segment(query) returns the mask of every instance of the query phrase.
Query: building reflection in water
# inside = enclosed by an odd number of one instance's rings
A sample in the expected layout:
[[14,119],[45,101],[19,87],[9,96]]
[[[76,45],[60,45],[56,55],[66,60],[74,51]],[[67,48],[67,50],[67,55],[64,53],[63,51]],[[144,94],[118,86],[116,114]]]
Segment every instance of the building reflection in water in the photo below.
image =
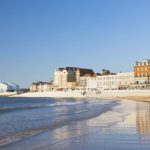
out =
[[139,137],[141,141],[142,142],[146,142],[145,140],[149,140],[147,142],[149,142],[150,138],[150,104],[145,102],[137,102],[136,107],[136,121],[137,131],[139,135]]
[[[70,141],[72,141],[77,142],[79,137],[81,136],[85,136],[87,133],[85,132],[87,132],[86,128],[87,126],[86,121],[80,122],[76,121],[72,121],[73,116],[72,115],[68,115],[72,110],[72,108],[66,107],[56,107],[54,110],[55,112],[63,114],[62,113],[63,111],[64,115],[65,116],[61,116],[61,120],[62,118],[64,122],[62,125],[62,127],[59,127],[53,130],[53,139],[50,140],[54,141],[53,145],[53,149],[56,149],[62,147],[65,149],[64,146],[66,147],[67,145],[69,148]],[[75,112],[78,111],[79,108],[77,107],[78,108],[73,108],[73,109]],[[86,130],[83,130],[84,129]]]
[[79,142],[79,137],[84,136],[88,133],[85,132],[88,130],[82,130],[84,126],[85,128],[86,126],[86,122],[83,123],[83,124],[79,122],[74,123],[76,122],[72,123],[72,125],[70,126],[67,125],[60,128],[55,129],[53,133],[53,141],[55,141],[55,145],[53,145],[53,149],[59,149],[60,147],[64,149],[66,149],[66,146],[69,150],[69,146],[71,149],[73,142],[74,144],[78,142]]

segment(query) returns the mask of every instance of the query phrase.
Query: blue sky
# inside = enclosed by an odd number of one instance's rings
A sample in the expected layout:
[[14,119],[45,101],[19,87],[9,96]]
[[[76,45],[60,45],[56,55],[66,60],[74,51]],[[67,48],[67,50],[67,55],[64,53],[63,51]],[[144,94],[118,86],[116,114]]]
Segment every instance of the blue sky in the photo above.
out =
[[32,82],[40,80],[45,81],[53,79],[53,72],[56,67],[72,66],[76,66],[90,68],[97,72],[104,68],[110,69],[114,72],[127,71],[132,71],[133,69],[134,62],[141,59],[150,58],[150,0],[0,0],[0,77],[0,81],[19,83],[23,87],[28,87]]

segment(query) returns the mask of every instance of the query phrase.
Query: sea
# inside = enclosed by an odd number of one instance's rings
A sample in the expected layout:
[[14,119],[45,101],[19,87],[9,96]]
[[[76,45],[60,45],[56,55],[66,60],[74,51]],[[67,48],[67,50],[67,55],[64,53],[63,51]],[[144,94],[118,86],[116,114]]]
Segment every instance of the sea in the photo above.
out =
[[150,103],[146,102],[133,101],[129,100],[106,100],[90,98],[85,99],[69,98],[30,98],[0,97],[0,150],[85,150],[150,150]]

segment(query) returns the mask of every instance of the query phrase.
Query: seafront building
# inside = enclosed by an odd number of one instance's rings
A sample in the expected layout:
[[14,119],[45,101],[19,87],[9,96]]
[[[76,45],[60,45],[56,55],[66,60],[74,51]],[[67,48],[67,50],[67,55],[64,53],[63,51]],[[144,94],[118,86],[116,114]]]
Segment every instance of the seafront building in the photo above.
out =
[[82,68],[74,67],[68,67],[64,68],[59,68],[55,70],[54,75],[54,85],[55,89],[60,90],[75,90],[76,87],[79,86],[80,82],[80,78],[86,75],[90,75],[90,76],[94,75],[94,71],[91,69]]
[[71,67],[57,68],[54,73],[54,82],[37,82],[32,84],[30,88],[30,91],[34,92],[53,91],[60,91],[77,90],[90,93],[90,92],[94,92],[98,93],[101,91],[106,90],[110,90],[137,89],[144,89],[142,88],[149,89],[147,88],[150,84],[150,60],[140,60],[142,61],[137,61],[134,67],[134,72],[127,72],[113,73],[106,69],[101,69],[103,70],[99,73],[95,73],[92,69],[81,68],[77,67]]
[[92,75],[86,75],[80,78],[80,85],[75,89],[77,90],[81,90],[87,92],[99,92],[103,90],[114,90],[125,89],[129,88],[133,83],[134,85],[134,72],[117,73],[113,73],[108,70],[103,69],[101,72],[102,73],[98,73],[91,76]]
[[89,75],[86,75],[80,78],[80,85],[75,89],[79,90],[79,89],[86,92],[99,92],[103,90],[114,90],[125,89],[129,88],[133,83],[134,85],[134,72],[118,73],[113,73],[108,70],[103,69],[101,72],[101,73],[94,74],[93,76]]
[[140,61],[136,61],[136,63],[134,67],[134,74],[135,80],[135,84],[143,84],[141,85],[146,84],[144,85],[150,84],[150,60],[146,59]]
[[30,88],[30,91],[33,92],[40,92],[49,91],[53,91],[53,87],[54,89],[53,84],[52,82],[40,82],[42,81],[33,83],[32,84]]
[[20,88],[17,84],[12,83],[8,83],[0,82],[0,93],[11,92],[18,92]]
[[96,75],[97,74],[92,75],[88,74],[86,75],[85,75],[81,77],[80,78],[80,83],[78,87],[77,86],[76,90],[79,90],[87,92],[92,92],[97,91],[96,87],[97,89]]
[[134,72],[127,72],[123,73],[118,73],[114,74],[116,73],[105,75],[101,74],[97,75],[96,82],[97,80],[97,89],[101,91],[102,90],[112,90],[125,89],[129,88],[133,83],[134,85]]

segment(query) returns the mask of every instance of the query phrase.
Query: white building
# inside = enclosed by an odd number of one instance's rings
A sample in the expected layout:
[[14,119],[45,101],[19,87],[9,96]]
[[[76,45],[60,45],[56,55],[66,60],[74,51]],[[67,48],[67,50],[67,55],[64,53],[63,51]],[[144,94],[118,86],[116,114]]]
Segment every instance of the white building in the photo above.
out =
[[87,79],[87,91],[92,91],[90,92],[94,91],[98,91],[96,90],[97,88],[97,82],[96,78],[97,80],[96,75],[94,75],[88,78]]
[[76,87],[77,86],[80,84],[80,78],[87,74],[93,75],[94,73],[92,69],[79,68],[75,67],[67,67],[63,68],[59,68],[55,70],[54,77],[54,85],[56,89],[63,90],[67,90],[69,89],[74,90]]
[[20,89],[18,85],[12,83],[8,83],[0,82],[0,93],[6,92],[10,92],[19,91],[19,89]]
[[0,82],[0,93],[7,92],[8,89],[8,85],[2,82]]
[[52,81],[50,82],[44,82],[40,81],[38,82],[32,83],[31,88],[30,86],[30,91],[33,92],[40,92],[49,91],[53,91],[54,85],[53,87],[53,82]]
[[53,91],[53,84],[48,82],[42,82],[44,83],[39,83],[38,91],[40,92],[49,91]]
[[134,72],[127,72],[125,73],[118,73],[111,75],[98,75],[96,81],[97,79],[97,89],[100,90],[111,90],[120,89],[124,89],[128,87],[132,84],[134,84]]
[[82,91],[90,93],[91,92],[96,92],[97,90],[97,84],[96,75],[95,74],[91,76],[92,75],[88,74],[82,77],[80,77],[80,84],[77,88],[78,90],[82,90]]
[[58,88],[59,89],[67,89],[68,87],[68,82],[70,82],[70,84],[73,83],[75,84],[76,80],[76,75],[74,69],[66,68],[68,69],[64,68],[59,68],[55,70],[54,77],[54,86]]

